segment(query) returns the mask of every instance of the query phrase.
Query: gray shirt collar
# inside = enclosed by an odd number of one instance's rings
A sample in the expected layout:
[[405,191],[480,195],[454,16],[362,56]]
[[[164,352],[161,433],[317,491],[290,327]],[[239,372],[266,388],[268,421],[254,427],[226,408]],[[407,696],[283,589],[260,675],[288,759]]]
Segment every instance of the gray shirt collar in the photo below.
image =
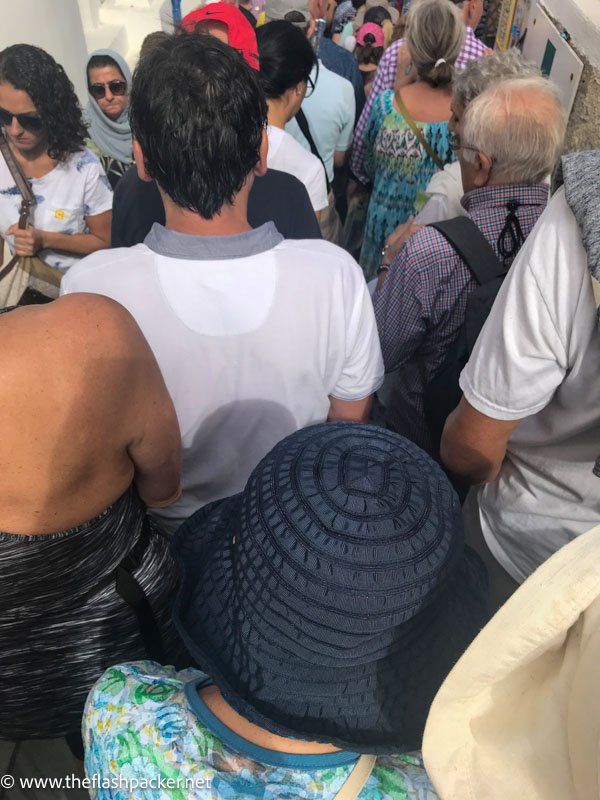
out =
[[283,241],[283,237],[277,230],[273,222],[267,222],[257,228],[240,234],[216,236],[204,236],[187,234],[171,230],[158,223],[154,223],[144,241],[145,245],[157,254],[173,258],[193,260],[222,260],[240,258],[259,254],[273,248]]

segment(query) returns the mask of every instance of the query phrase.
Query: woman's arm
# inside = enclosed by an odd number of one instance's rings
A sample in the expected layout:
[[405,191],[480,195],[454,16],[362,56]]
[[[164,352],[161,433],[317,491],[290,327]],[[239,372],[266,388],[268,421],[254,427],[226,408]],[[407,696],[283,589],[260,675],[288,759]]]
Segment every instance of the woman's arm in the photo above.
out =
[[21,256],[33,256],[40,250],[48,249],[60,251],[80,256],[85,256],[98,250],[111,248],[111,233],[112,211],[107,211],[97,215],[85,217],[89,233],[70,234],[41,230],[32,226],[21,231],[16,223],[6,230],[5,235],[14,235],[15,254]]

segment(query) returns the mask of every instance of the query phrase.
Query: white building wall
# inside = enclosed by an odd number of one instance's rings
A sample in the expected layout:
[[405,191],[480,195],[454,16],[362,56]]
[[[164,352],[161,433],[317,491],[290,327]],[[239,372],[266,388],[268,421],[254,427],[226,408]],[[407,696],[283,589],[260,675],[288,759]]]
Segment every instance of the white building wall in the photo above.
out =
[[74,85],[80,99],[84,104],[88,101],[85,77],[85,65],[87,60],[86,43],[78,1],[74,0],[4,0],[1,4],[0,49],[19,43],[27,43],[41,47],[53,56],[64,68]]
[[600,68],[600,0],[542,0],[542,4],[551,16],[559,22],[571,36],[572,43],[581,55],[585,56],[592,67]]

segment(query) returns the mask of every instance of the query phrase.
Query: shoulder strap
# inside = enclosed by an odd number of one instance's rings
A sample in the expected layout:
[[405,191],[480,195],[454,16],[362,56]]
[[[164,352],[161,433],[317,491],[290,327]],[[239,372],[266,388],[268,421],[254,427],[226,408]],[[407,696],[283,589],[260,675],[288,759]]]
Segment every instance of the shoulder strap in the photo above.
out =
[[428,142],[425,139],[422,131],[418,126],[408,111],[398,92],[394,94],[400,111],[403,117],[429,156],[441,171],[444,167],[444,163]]
[[35,203],[35,198],[30,185],[20,166],[16,160],[0,127],[0,151],[5,160],[9,170],[22,197],[22,201],[20,209],[19,226],[20,229],[25,229],[27,226],[30,208]]
[[34,201],[34,194],[20,166],[16,160],[1,129],[0,130],[0,149],[18,189],[23,199],[28,201],[31,205]]
[[457,217],[452,219],[429,224],[443,235],[461,257],[466,264],[479,285],[483,285],[498,277],[504,276],[508,270],[501,262],[490,244],[474,222],[469,217]]
[[334,800],[355,800],[361,792],[372,772],[376,762],[376,756],[363,754],[359,758],[345,782],[335,796]]
[[313,155],[317,157],[323,166],[325,173],[327,191],[329,194],[330,188],[330,184],[325,166],[325,165],[317,148],[309,128],[308,121],[301,107],[296,113],[295,118],[302,133],[309,144],[310,149]]

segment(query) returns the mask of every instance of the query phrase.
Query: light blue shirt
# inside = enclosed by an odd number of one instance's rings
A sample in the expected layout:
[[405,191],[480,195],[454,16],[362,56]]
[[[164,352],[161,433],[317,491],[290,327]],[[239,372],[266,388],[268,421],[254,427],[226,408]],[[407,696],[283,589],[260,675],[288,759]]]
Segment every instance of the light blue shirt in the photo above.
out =
[[[329,70],[319,61],[318,78],[316,67],[311,74],[311,78],[315,85],[314,91],[305,98],[302,105],[315,144],[324,163],[329,181],[333,181],[333,167],[334,151],[348,151],[352,143],[356,104],[352,83]],[[294,118],[287,123],[285,129],[309,151],[310,147]]]

